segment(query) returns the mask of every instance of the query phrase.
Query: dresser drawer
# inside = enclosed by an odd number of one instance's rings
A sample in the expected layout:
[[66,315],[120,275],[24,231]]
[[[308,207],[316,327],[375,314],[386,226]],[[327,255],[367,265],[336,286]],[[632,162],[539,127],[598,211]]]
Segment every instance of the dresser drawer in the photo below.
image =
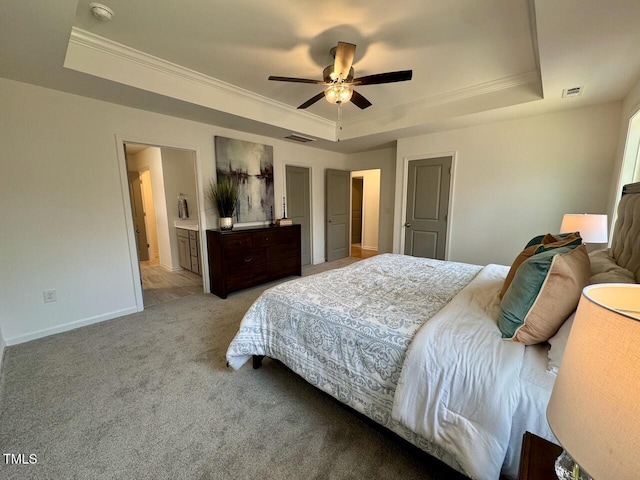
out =
[[253,243],[255,247],[266,247],[278,244],[278,232],[276,229],[264,231],[253,233]]
[[242,234],[223,235],[223,244],[225,248],[240,248],[244,249],[253,247],[253,234],[249,233],[240,233]]
[[299,253],[298,256],[283,259],[277,262],[267,264],[269,278],[277,278],[285,276],[294,275],[299,275],[300,261]]
[[277,232],[278,239],[277,244],[299,244],[301,240],[300,235],[300,229],[296,228],[279,227],[279,229]]
[[267,257],[267,261],[270,262],[280,261],[287,258],[296,258],[300,257],[300,247],[296,244],[287,244],[285,245],[278,245],[271,247],[268,251]]
[[231,292],[292,275],[301,275],[301,232],[301,225],[274,227],[240,228],[229,231],[206,230],[210,291],[224,299]]
[[183,237],[188,238],[189,234],[188,230],[181,228],[176,228],[176,233],[178,237]]
[[267,252],[265,248],[254,248],[250,249],[237,250],[233,256],[229,255],[224,259],[225,271],[230,272],[236,269],[245,268],[249,268],[254,265],[259,265],[267,263]]
[[249,267],[236,268],[227,272],[226,279],[227,288],[229,291],[243,288],[254,285],[258,283],[264,282],[268,279],[267,268],[267,263],[262,263],[264,264],[253,265]]
[[197,240],[197,232],[195,231],[189,230],[189,238],[194,241]]

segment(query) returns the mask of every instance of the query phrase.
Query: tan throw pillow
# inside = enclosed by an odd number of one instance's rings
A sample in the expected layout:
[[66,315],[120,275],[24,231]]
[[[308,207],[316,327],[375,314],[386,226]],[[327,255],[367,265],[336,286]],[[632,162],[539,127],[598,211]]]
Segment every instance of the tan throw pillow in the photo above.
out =
[[511,286],[508,290],[501,304],[498,325],[504,337],[527,345],[539,343],[547,340],[555,334],[563,323],[576,308],[583,288],[588,284],[590,273],[590,262],[585,246],[581,245],[575,248],[562,247],[537,254],[525,261],[517,271]]
[[534,237],[527,245],[523,251],[516,257],[505,279],[502,289],[499,294],[501,301],[512,282],[518,268],[524,261],[536,254],[552,249],[567,246],[579,246],[582,242],[579,232],[575,232],[564,235],[553,235],[549,233],[543,236]]

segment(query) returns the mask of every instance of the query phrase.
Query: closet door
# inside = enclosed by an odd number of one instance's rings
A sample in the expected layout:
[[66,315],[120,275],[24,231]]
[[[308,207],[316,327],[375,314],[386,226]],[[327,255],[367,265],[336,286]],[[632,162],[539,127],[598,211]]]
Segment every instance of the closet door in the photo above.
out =
[[449,197],[452,157],[435,158],[408,161],[407,203],[405,223],[405,242],[404,253],[408,255],[444,260],[446,249],[447,216],[449,203]]
[[350,202],[350,186],[351,180],[349,171],[326,169],[325,197],[326,207],[325,237],[326,261],[332,261],[349,256],[350,245],[349,240]]
[[306,167],[301,167],[288,165],[285,167],[286,173],[286,186],[287,210],[287,216],[293,220],[294,224],[301,224],[301,265],[309,265],[311,262],[311,209],[310,186],[310,169]]

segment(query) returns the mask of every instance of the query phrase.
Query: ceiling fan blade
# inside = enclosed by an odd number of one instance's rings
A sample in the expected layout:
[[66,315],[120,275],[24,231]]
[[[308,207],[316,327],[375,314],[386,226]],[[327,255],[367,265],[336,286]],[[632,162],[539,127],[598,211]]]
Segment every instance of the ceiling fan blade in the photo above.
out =
[[325,82],[323,81],[308,79],[297,78],[291,77],[271,76],[267,79],[270,80],[274,81],[291,82],[297,83],[318,84],[324,84]]
[[305,109],[315,103],[321,99],[325,96],[324,91],[323,91],[308,100],[299,106],[298,109]]
[[371,75],[358,78],[355,78],[352,83],[355,85],[366,85],[390,83],[408,81],[412,79],[412,70],[405,70],[403,71],[390,72],[384,73]]
[[355,55],[356,45],[344,42],[339,42],[336,49],[334,65],[334,73],[336,76],[336,80],[344,80],[348,77]]
[[356,91],[354,89],[352,93],[351,102],[353,103],[361,109],[365,109],[372,105],[372,103],[363,96]]

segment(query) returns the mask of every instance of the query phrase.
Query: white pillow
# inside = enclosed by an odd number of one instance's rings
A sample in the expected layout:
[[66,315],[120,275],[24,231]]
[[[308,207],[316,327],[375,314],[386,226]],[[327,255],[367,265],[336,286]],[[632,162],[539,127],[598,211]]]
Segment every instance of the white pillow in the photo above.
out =
[[557,375],[569,336],[575,315],[575,310],[563,324],[554,336],[551,337],[548,341],[550,348],[548,352],[548,366],[547,370],[555,375]]

